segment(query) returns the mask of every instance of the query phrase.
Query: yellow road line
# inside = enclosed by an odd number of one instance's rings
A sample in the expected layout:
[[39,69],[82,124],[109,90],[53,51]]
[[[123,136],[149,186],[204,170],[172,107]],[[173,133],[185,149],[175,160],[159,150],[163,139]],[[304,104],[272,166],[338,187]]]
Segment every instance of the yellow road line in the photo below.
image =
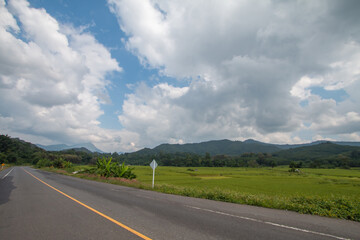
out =
[[33,177],[47,186],[51,188],[56,191],[72,200],[90,210],[105,218],[123,228],[127,230],[145,240],[150,240],[152,239],[148,237],[125,225],[118,221],[104,214],[89,206],[70,196],[66,194],[52,186],[38,178],[29,172],[24,169],[23,168],[24,171]]

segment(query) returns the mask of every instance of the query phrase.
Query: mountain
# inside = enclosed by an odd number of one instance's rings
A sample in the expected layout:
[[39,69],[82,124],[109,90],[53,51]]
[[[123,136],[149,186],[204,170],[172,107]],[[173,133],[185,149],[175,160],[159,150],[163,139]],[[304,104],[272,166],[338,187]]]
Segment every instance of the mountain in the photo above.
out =
[[52,145],[45,145],[37,144],[35,145],[47,151],[61,151],[65,149],[69,149],[69,146],[64,144]]
[[[287,150],[296,149],[300,148],[299,153],[302,151],[306,151],[307,147],[317,146],[326,143],[332,143],[334,149],[347,149],[346,146],[360,146],[360,142],[339,142],[317,141],[309,143],[301,144],[272,144],[260,142],[252,139],[249,139],[244,141],[216,140],[198,143],[176,144],[162,144],[152,149],[148,148],[145,148],[134,153],[142,155],[147,155],[156,154],[161,152],[166,153],[192,153],[202,155],[208,153],[213,156],[216,155],[229,155],[231,156],[240,155],[244,153],[272,153],[279,152],[282,150]],[[345,146],[345,148],[339,147],[340,146]]]
[[329,141],[319,140],[321,141],[309,142],[311,143],[295,144],[276,144],[277,148],[278,146],[279,148],[284,150],[296,148],[303,147],[311,146],[320,144],[328,142]]
[[104,152],[96,147],[91,143],[90,142],[88,143],[83,143],[72,145],[61,144],[53,145],[47,145],[35,144],[39,147],[47,151],[59,151],[71,149],[78,149],[85,148],[90,151],[93,152],[104,153]]
[[276,146],[282,149],[289,149],[302,147],[311,146],[317,145],[330,142],[338,145],[353,146],[360,146],[360,142],[352,142],[336,141],[332,141],[320,140],[315,142],[300,144],[276,144]]
[[25,162],[30,163],[37,157],[42,156],[45,152],[44,150],[31,143],[22,140],[18,138],[12,138],[7,135],[2,135],[1,133],[0,138],[0,163],[4,162],[7,163],[16,163],[20,164],[25,163]]
[[360,142],[348,142],[334,141],[336,142],[331,142],[339,145],[356,146],[360,147]]
[[160,152],[169,153],[176,153],[185,152],[198,154],[203,155],[208,152],[211,155],[239,155],[250,152],[257,153],[264,152],[271,153],[276,152],[282,150],[275,145],[258,142],[254,140],[247,140],[243,142],[239,141],[221,140],[215,140],[211,141],[198,143],[178,144],[162,144],[152,149],[145,148],[134,153],[141,154],[155,154]]
[[327,158],[339,155],[340,154],[349,153],[353,151],[359,151],[360,147],[353,145],[352,146],[330,142],[322,142],[317,144],[306,146],[298,147],[280,151],[273,154],[275,156],[286,159],[290,159],[296,161],[301,160],[314,159]]

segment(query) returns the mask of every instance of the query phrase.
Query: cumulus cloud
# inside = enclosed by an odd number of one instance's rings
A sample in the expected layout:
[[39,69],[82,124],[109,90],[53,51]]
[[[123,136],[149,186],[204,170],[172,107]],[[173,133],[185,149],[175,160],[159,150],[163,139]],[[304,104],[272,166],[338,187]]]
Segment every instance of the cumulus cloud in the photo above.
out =
[[0,120],[1,132],[14,136],[18,136],[36,142],[48,144],[55,143],[67,143],[92,142],[106,150],[113,150],[116,144],[119,149],[121,142],[121,135],[126,133],[110,131],[99,127],[98,117],[103,114],[99,104],[107,100],[99,96],[99,91],[106,92],[106,87],[109,83],[105,77],[109,72],[122,70],[115,59],[111,57],[110,52],[89,33],[69,25],[61,24],[43,9],[32,8],[26,0],[12,0],[5,2],[0,0],[0,102]]
[[[148,79],[132,85],[133,92],[127,94],[118,118],[123,127],[122,131],[111,131],[100,128],[98,119],[103,113],[99,104],[111,101],[105,89],[110,84],[106,77],[109,72],[122,70],[109,51],[88,32],[59,22],[43,9],[32,8],[26,0],[0,0],[0,100],[4,103],[0,107],[0,130],[11,134],[35,138],[44,143],[54,138],[59,142],[70,142],[91,141],[104,150],[130,151],[145,147],[151,147],[163,142],[180,143],[226,138],[241,140],[252,138],[263,141],[281,143],[300,142],[318,138],[350,140],[360,139],[360,94],[360,30],[359,1],[247,1],[210,1],[108,0],[109,9],[117,18],[121,29],[127,36],[122,42],[129,51],[136,55],[145,68],[156,69],[159,74],[151,79],[177,78],[179,84],[156,80],[147,83]],[[327,91],[338,90],[346,91],[347,97],[341,101],[324,97],[312,91],[313,86]],[[306,135],[313,135],[306,139],[301,139]]]
[[[355,1],[336,2],[332,1],[300,1],[294,2],[272,1],[160,1],[108,0],[111,11],[117,16],[121,28],[128,36],[126,43],[127,48],[138,56],[143,65],[152,68],[158,69],[160,73],[180,80],[185,78],[191,82],[182,95],[172,99],[160,91],[162,84],[151,87],[141,84],[133,94],[128,95],[119,119],[124,126],[132,131],[144,134],[147,143],[178,140],[195,141],[217,138],[245,139],[249,137],[276,142],[298,142],[302,140],[293,133],[308,130],[324,134],[359,133],[359,108],[352,105],[350,99],[354,100],[359,105],[358,94],[351,90],[359,81],[360,64],[359,59],[360,33],[358,27],[360,18],[354,9],[359,9],[359,3]],[[318,86],[328,90],[343,89],[351,96],[340,105],[331,99],[323,99],[309,91],[312,86]],[[167,86],[168,90],[176,92],[181,89]],[[310,121],[311,126],[307,128],[305,123]],[[306,106],[300,105],[304,101],[308,102]]]

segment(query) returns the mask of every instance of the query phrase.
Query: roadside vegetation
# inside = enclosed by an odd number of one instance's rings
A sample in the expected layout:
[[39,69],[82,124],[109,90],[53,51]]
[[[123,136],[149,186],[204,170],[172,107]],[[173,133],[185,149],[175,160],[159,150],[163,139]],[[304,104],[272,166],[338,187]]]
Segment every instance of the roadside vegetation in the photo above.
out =
[[78,165],[76,168],[71,162],[65,161],[61,158],[54,161],[50,161],[45,159],[40,160],[36,165],[37,168],[41,168],[47,170],[51,170],[56,172],[65,173],[77,174],[78,173],[82,174],[86,174],[94,176],[98,176],[106,178],[118,178],[133,179],[137,177],[133,172],[133,168],[125,165],[125,163],[120,164],[116,162],[112,162],[112,158],[108,159],[104,157],[98,159],[95,166],[88,166],[84,167],[80,165],[80,170]]
[[136,178],[136,175],[132,172],[133,168],[128,167],[130,166],[125,166],[125,161],[121,164],[120,164],[116,162],[112,162],[112,158],[106,159],[104,156],[102,159],[98,159],[95,167],[91,167],[80,172],[83,173],[95,174],[108,178],[110,177],[132,179]]
[[[156,167],[155,182],[155,189],[151,188],[152,170],[149,166],[134,166],[133,171],[137,179],[129,180],[121,178],[100,176],[92,174],[91,171],[83,170],[94,168],[91,166],[79,165],[74,168],[78,169],[76,174],[63,171],[61,173],[87,179],[150,190],[166,193],[207,199],[265,207],[295,211],[301,213],[346,219],[360,222],[360,169],[302,169],[297,172],[289,172],[289,167],[285,166],[270,168],[227,168],[203,167],[197,168],[175,167]],[[53,168],[47,168],[52,171],[60,172]]]

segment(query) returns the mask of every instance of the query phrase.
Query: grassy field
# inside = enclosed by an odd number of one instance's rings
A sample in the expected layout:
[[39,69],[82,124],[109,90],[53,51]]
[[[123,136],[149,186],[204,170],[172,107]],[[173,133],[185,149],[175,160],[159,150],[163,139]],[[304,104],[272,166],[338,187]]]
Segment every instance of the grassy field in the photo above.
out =
[[[296,211],[302,213],[347,219],[356,221],[360,221],[360,169],[301,169],[301,173],[292,173],[288,172],[289,167],[263,168],[208,168],[166,167],[160,166],[156,168],[155,183],[155,191],[181,195],[229,202]],[[119,184],[123,184],[145,189],[151,189],[152,175],[152,169],[148,166],[134,166],[134,172],[137,176],[137,180],[133,182],[125,181],[119,181],[119,179],[107,179],[83,175],[79,177]],[[78,165],[79,169],[84,167]]]
[[[155,184],[167,184],[176,186],[197,188],[202,189],[219,189],[247,194],[262,194],[270,196],[284,196],[327,197],[332,196],[339,197],[343,196],[360,199],[360,169],[347,170],[343,169],[301,169],[301,173],[289,173],[288,168],[278,167],[273,169],[269,168],[196,168],[174,167],[158,167],[156,170]],[[152,180],[152,168],[145,166],[136,166],[134,171],[139,181],[150,184]]]
[[[303,213],[347,219],[356,221],[360,221],[360,169],[301,169],[301,173],[292,173],[288,172],[289,167],[263,168],[196,168],[174,167],[157,167],[156,172],[155,183],[157,191],[230,202],[246,204],[281,209],[286,209]],[[144,166],[136,166],[134,171],[138,176],[139,181],[146,184],[150,184],[152,180],[152,168]]]

